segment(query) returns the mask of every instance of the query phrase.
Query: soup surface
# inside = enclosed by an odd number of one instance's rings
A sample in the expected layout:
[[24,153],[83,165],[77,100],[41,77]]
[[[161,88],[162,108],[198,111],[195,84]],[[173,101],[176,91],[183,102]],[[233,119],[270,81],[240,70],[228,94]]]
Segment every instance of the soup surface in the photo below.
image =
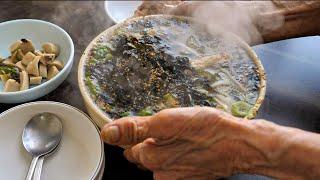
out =
[[91,97],[100,108],[112,118],[137,115],[142,116],[147,116],[166,108],[194,106],[204,106],[217,107],[240,117],[251,116],[251,109],[256,102],[259,91],[260,80],[254,64],[246,50],[234,40],[227,40],[222,35],[209,33],[205,28],[184,19],[168,17],[159,17],[155,18],[149,18],[132,21],[119,27],[111,34],[101,36],[90,51],[85,66],[85,83]]

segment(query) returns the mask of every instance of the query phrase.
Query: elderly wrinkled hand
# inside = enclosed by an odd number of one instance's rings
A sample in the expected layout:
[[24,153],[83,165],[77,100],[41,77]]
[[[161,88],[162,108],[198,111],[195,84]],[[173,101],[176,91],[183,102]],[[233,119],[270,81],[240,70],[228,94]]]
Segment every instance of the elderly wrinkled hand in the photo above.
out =
[[108,144],[117,145],[127,148],[124,153],[127,159],[154,172],[154,179],[212,179],[229,176],[238,173],[248,173],[265,175],[275,177],[281,179],[315,179],[320,178],[320,139],[318,134],[307,132],[294,128],[284,127],[262,120],[249,121],[234,117],[214,108],[196,107],[194,108],[180,108],[163,110],[153,116],[145,117],[126,117],[115,121],[104,126],[102,130],[102,137]]
[[[147,117],[129,117],[118,120],[113,124],[108,125],[103,128],[102,136],[108,143],[116,145],[131,145],[133,146],[125,151],[125,155],[129,161],[139,164],[153,171],[156,179],[167,179],[170,177],[180,178],[191,177],[202,177],[223,176],[230,175],[233,167],[234,158],[229,145],[232,141],[228,141],[223,137],[227,132],[222,132],[223,126],[231,126],[232,123],[224,119],[224,113],[210,108],[184,108],[180,109],[171,109],[162,111],[153,116]],[[215,161],[223,162],[213,166]],[[231,153],[221,153],[229,149]]]
[[[233,137],[237,136],[234,128],[236,123],[231,116],[217,110],[210,108],[182,108],[180,109],[171,109],[162,111],[153,116],[147,117],[129,117],[120,119],[111,124],[105,126],[102,131],[102,136],[108,143],[116,145],[131,145],[133,146],[125,151],[125,155],[129,161],[139,164],[153,171],[156,179],[179,179],[189,177],[205,177],[205,178],[231,175],[235,167],[236,160],[234,156],[240,150],[236,148],[237,140]],[[225,118],[228,117],[233,120]]]

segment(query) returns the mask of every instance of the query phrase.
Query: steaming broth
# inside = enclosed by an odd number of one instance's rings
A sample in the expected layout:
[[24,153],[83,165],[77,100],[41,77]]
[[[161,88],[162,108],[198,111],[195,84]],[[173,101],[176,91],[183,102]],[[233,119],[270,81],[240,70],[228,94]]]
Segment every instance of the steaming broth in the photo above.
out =
[[[199,26],[195,26],[192,22],[180,18],[159,17],[157,18],[136,20],[122,26],[115,30],[112,36],[103,36],[99,39],[91,50],[85,65],[85,81],[87,88],[96,104],[112,118],[135,115],[147,116],[166,108],[193,106],[207,106],[220,108],[237,116],[252,116],[250,109],[255,103],[258,96],[260,80],[255,66],[244,48],[232,41],[226,41],[220,34],[212,35]],[[214,59],[218,62],[214,63],[196,59],[216,55]]]

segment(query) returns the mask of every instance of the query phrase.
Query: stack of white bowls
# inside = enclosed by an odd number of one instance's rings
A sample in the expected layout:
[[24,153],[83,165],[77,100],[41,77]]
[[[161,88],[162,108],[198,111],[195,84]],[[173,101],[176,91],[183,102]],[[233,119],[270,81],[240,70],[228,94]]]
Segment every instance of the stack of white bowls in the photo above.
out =
[[41,179],[52,180],[68,180],[73,179],[82,180],[101,180],[104,170],[104,147],[100,137],[99,130],[87,115],[81,111],[71,106],[65,104],[54,102],[33,102],[14,107],[0,114],[0,147],[0,163],[0,167],[1,171],[0,175],[0,179],[25,179],[32,157],[23,147],[21,137],[22,132],[27,122],[35,115],[39,113],[46,112],[54,113],[61,118],[63,129],[63,136],[60,144],[57,150],[51,155],[45,158],[41,176]]

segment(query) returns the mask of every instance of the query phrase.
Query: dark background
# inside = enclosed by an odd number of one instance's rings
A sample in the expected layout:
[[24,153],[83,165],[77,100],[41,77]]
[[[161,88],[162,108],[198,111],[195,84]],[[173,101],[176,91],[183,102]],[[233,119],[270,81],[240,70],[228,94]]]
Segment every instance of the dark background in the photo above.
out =
[[[320,36],[312,36],[314,37],[303,38],[290,40],[255,46],[254,48],[261,60],[266,70],[267,76],[267,91],[266,98],[260,110],[258,117],[280,124],[320,133]],[[0,22],[16,19],[28,18],[45,20],[58,25],[67,31],[73,40],[75,45],[75,57],[72,71],[66,80],[55,91],[37,100],[44,100],[62,102],[76,107],[86,112],[77,84],[77,68],[80,57],[85,48],[95,36],[114,24],[107,16],[104,9],[104,1],[98,1],[22,1],[6,2],[2,1],[0,4]],[[140,170],[125,160],[123,156],[120,148],[105,145],[106,165],[104,179],[152,179],[152,173],[147,171]],[[239,175],[227,179],[269,179],[265,177],[248,175]],[[0,104],[0,113],[18,104]]]

